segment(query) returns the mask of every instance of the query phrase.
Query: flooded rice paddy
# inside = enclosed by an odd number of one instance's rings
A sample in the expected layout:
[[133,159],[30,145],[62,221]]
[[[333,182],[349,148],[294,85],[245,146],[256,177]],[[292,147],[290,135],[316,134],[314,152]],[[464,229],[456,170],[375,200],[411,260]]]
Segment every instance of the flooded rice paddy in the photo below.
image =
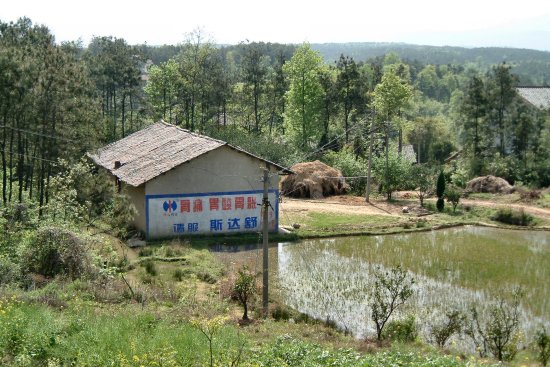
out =
[[[272,288],[287,305],[320,320],[329,319],[339,327],[360,338],[374,335],[374,326],[370,319],[369,294],[373,280],[373,270],[378,267],[389,268],[399,265],[408,271],[415,281],[415,294],[396,317],[414,314],[421,329],[421,334],[426,335],[429,326],[451,308],[466,310],[475,304],[481,310],[485,309],[500,296],[510,294],[513,289],[519,286],[525,292],[521,308],[521,323],[524,332],[529,335],[542,324],[550,325],[550,233],[538,231],[517,231],[478,227],[462,227],[435,231],[394,235],[351,237],[300,241],[296,243],[281,243],[270,249],[270,274],[272,281]],[[248,262],[261,270],[261,255],[254,245],[228,256],[234,260],[248,258]]]

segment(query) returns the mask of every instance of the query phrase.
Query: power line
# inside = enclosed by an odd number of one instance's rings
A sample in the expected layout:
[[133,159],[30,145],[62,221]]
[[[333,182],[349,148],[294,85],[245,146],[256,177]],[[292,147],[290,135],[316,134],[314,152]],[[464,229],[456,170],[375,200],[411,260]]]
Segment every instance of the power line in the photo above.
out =
[[5,125],[0,125],[0,128],[8,128],[12,130],[18,131],[30,134],[49,138],[54,139],[61,140],[69,142],[74,142],[76,143],[81,141],[79,141],[59,136],[55,136],[47,134],[44,134],[28,130],[13,127]]
[[58,162],[42,158],[41,158],[27,154],[22,154],[18,153],[8,150],[4,150],[2,151],[11,154],[25,157],[29,157],[37,160],[44,161],[56,164]]

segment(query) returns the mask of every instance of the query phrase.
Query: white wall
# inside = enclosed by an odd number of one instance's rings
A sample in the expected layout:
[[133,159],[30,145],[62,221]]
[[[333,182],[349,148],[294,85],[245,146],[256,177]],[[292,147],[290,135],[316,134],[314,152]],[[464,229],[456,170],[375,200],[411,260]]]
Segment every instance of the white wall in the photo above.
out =
[[[237,210],[235,201],[237,197],[256,197],[256,202],[261,202],[261,192],[263,188],[262,178],[265,162],[235,150],[226,146],[222,146],[149,181],[145,185],[145,206],[144,213],[148,213],[145,219],[145,226],[149,225],[149,238],[167,237],[182,234],[191,234],[190,227],[194,222],[199,229],[198,233],[213,233],[210,227],[210,220],[215,218],[223,221],[223,229],[219,232],[227,232],[256,231],[261,229],[260,206],[253,210],[248,208]],[[278,211],[277,194],[279,180],[276,167],[269,167],[272,173],[270,181],[270,201],[274,207],[270,211],[270,228],[273,232],[277,230]],[[217,198],[227,200],[231,203],[233,211],[210,211],[206,208],[209,198]],[[192,202],[198,199],[202,200],[204,208],[202,213],[183,212],[183,201]],[[230,219],[238,217],[240,228],[230,228]],[[257,218],[259,226],[244,226],[245,220],[250,224],[249,218]],[[167,204],[174,205],[175,210],[170,206],[166,210]],[[237,192],[241,194],[229,194]]]

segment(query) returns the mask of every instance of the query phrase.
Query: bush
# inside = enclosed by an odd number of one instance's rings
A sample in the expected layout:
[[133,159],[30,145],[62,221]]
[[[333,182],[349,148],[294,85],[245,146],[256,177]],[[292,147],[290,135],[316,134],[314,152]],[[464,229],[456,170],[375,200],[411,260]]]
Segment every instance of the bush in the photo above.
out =
[[438,198],[436,204],[437,209],[439,212],[443,212],[444,210],[444,199],[442,198]]
[[131,227],[131,223],[138,212],[128,196],[124,194],[116,194],[113,201],[113,206],[109,216],[108,217],[108,222],[112,228],[115,235],[120,238],[125,238],[127,237]]
[[254,296],[256,288],[256,279],[253,273],[249,271],[247,267],[245,266],[238,271],[238,273],[233,290],[236,297],[239,301],[243,307],[243,320],[248,320],[248,306],[250,301]]
[[287,321],[292,318],[292,310],[287,307],[283,305],[277,305],[271,312],[272,316],[275,321],[281,321],[279,320]]
[[157,276],[158,274],[158,270],[154,261],[150,259],[147,260],[142,263],[143,267],[144,266],[146,273],[152,276]]
[[48,277],[53,277],[59,275],[65,275],[74,280],[90,273],[91,269],[91,258],[87,242],[68,230],[63,228],[53,227],[46,227],[38,230],[35,239],[29,245],[26,250],[22,260],[21,267],[28,273],[36,273]]
[[464,331],[466,335],[470,337],[483,357],[486,353],[490,351],[492,355],[500,361],[509,361],[513,360],[519,349],[520,315],[520,303],[523,293],[518,287],[513,294],[513,299],[510,304],[502,298],[498,299],[488,310],[487,314],[481,316],[475,305],[471,309],[471,316],[469,319]]
[[0,285],[17,283],[20,279],[20,269],[18,265],[5,256],[0,255]]
[[412,342],[416,339],[418,335],[418,331],[415,316],[410,314],[409,316],[403,319],[390,321],[387,325],[384,334],[384,338],[394,341],[405,342]]
[[453,212],[455,212],[457,206],[462,195],[462,192],[457,187],[450,185],[445,191],[445,196],[447,199],[447,201],[451,203],[453,207]]
[[182,281],[185,275],[185,272],[181,269],[176,269],[173,276],[175,280],[180,281]]
[[456,310],[452,310],[445,313],[446,318],[443,322],[431,326],[430,331],[430,337],[433,341],[438,347],[443,348],[450,337],[451,337],[455,334],[460,333],[464,327],[465,317],[460,311]]
[[[352,177],[365,176],[368,168],[368,164],[362,157],[357,157],[351,152],[345,149],[338,152],[330,151],[324,155],[322,160],[328,165],[341,171],[344,177]],[[350,189],[353,194],[362,195],[365,193],[367,180],[366,178],[356,178],[352,179],[347,179],[346,182],[350,185]]]
[[526,213],[525,213],[523,209],[518,210],[514,210],[510,208],[499,208],[492,218],[494,220],[502,223],[521,226],[527,226],[531,225],[534,221],[534,217]]
[[439,212],[443,212],[444,208],[444,204],[445,184],[445,176],[443,172],[444,171],[441,171],[437,179],[436,186],[436,194],[438,198],[437,203],[436,205]]
[[140,257],[147,257],[152,256],[154,252],[152,247],[144,247],[140,249],[139,254]]
[[538,349],[538,353],[537,358],[543,367],[545,367],[550,359],[550,335],[547,333],[544,327],[536,333],[536,345]]

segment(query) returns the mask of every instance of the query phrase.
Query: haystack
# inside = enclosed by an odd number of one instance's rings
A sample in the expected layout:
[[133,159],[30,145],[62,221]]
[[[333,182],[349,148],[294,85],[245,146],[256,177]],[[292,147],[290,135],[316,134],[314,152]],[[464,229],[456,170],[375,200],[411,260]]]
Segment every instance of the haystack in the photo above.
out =
[[317,199],[332,195],[338,195],[345,194],[349,189],[349,185],[345,181],[340,171],[317,160],[313,162],[306,162],[296,164],[290,168],[295,173],[285,177],[281,183],[282,190],[282,194],[286,196],[301,198],[313,198]]
[[466,186],[466,192],[482,193],[486,193],[509,194],[515,192],[515,187],[509,184],[505,179],[489,175],[485,176],[477,177],[468,182]]

